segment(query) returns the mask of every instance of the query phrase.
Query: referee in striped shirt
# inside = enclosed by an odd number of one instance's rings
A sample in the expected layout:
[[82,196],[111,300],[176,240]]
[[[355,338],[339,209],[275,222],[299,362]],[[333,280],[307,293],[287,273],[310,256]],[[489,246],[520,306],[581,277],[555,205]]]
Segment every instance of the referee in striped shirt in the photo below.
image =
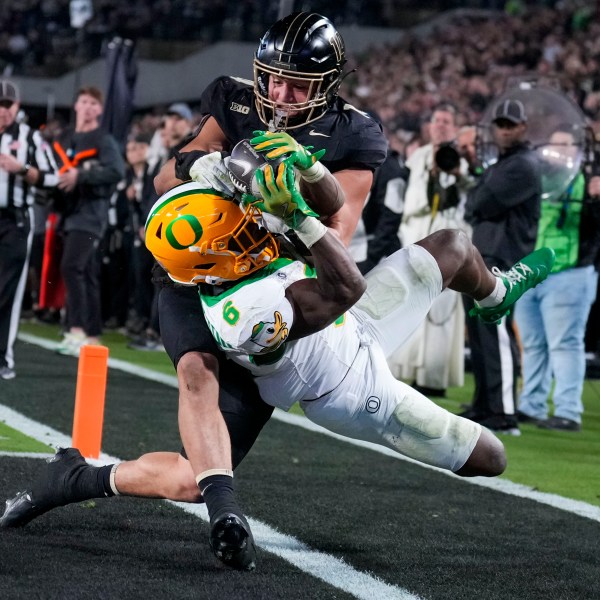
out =
[[15,378],[13,347],[17,332],[23,295],[25,287],[33,234],[33,193],[35,187],[52,188],[58,184],[57,167],[51,150],[38,131],[31,128],[26,124],[16,122],[19,106],[19,89],[13,82],[0,78],[0,379],[9,380]]

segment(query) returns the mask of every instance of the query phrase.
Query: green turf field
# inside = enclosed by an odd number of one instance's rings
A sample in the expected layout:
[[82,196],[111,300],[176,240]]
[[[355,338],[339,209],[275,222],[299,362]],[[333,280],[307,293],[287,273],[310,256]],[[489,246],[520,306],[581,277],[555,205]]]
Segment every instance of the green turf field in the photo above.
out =
[[[523,425],[521,437],[502,436],[508,455],[508,467],[503,477],[512,481],[530,486],[542,492],[553,493],[600,506],[600,487],[598,480],[600,449],[600,380],[587,380],[584,387],[583,401],[585,408],[583,431],[579,433],[547,431],[531,425]],[[127,348],[127,338],[119,333],[107,333],[102,340],[110,348],[110,356],[173,375],[173,368],[165,353],[147,352],[138,351]],[[450,388],[447,399],[433,399],[452,412],[461,412],[461,404],[469,403],[473,392],[473,378],[467,373],[465,386],[461,388]],[[23,323],[21,331],[56,341],[60,339],[59,328],[35,323]]]
[[0,423],[0,451],[7,452],[21,452],[48,453],[54,451],[51,447],[41,443],[34,439],[25,435],[1,422]]

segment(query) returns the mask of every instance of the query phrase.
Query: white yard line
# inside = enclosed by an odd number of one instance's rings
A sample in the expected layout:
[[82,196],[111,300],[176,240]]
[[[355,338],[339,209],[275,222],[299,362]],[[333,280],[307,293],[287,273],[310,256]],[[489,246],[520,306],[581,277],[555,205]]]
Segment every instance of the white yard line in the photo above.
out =
[[[468,484],[476,485],[511,495],[531,500],[596,521],[600,523],[600,507],[583,502],[548,493],[539,492],[528,486],[515,483],[505,479],[480,477],[470,478],[459,478],[450,472],[423,464],[402,456],[387,448],[373,444],[343,437],[329,431],[311,422],[303,416],[292,414],[276,409],[273,416],[277,420],[328,436],[353,445],[369,449],[376,452],[415,464],[423,468],[432,469],[448,476],[459,479]],[[109,359],[109,367],[124,371],[177,388],[177,380],[175,376],[165,375],[115,359]],[[57,344],[35,336],[24,334],[19,334],[19,339],[50,349],[54,348]]]
[[403,456],[387,448],[367,442],[347,438],[331,432],[313,423],[303,416],[276,410],[274,417],[283,422],[326,435],[356,446],[369,449],[384,455],[415,464],[420,467],[433,470],[462,482],[492,489],[507,494],[531,500],[596,521],[600,523],[600,507],[554,494],[539,492],[528,486],[512,482],[508,480],[499,478],[474,477],[466,478],[460,477],[449,471],[425,464]]
[[[283,534],[259,520],[248,518],[257,546],[280,557],[305,572],[361,600],[379,600],[383,598],[394,600],[419,600],[419,597],[402,588],[388,584],[373,575],[356,570],[342,560],[328,554],[312,549],[294,537]],[[72,438],[56,430],[33,420],[0,403],[0,421],[25,434],[52,447],[70,447]],[[168,501],[183,510],[208,522],[208,515],[205,505],[190,504]],[[97,464],[111,464],[122,460],[102,452],[99,459],[88,461]],[[48,454],[14,453],[0,453],[1,456],[48,458]]]

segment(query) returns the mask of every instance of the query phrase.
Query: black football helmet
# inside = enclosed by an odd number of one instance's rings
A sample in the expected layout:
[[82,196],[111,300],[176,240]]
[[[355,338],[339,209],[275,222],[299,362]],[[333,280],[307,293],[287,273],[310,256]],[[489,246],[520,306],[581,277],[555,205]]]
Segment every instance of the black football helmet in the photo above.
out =
[[[260,117],[265,125],[284,130],[297,128],[320,118],[334,101],[342,80],[342,69],[345,62],[345,50],[343,40],[333,25],[327,18],[315,13],[298,12],[289,15],[277,22],[265,33],[260,42],[254,58],[254,86],[256,106]],[[269,98],[269,76],[276,76],[285,79],[298,80],[308,84],[308,96],[305,102],[286,105],[284,109]]]

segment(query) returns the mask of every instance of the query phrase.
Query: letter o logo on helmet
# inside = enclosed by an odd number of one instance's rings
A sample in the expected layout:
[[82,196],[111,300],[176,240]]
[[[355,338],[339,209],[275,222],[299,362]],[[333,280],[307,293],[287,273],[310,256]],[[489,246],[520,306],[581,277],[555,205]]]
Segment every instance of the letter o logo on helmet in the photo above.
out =
[[[201,224],[196,216],[187,214],[188,215],[181,215],[176,218],[167,225],[165,232],[166,239],[173,248],[177,250],[183,250],[195,245],[201,238],[203,234],[203,229]],[[194,238],[188,243],[185,241],[179,241],[189,236],[191,232]],[[183,222],[190,227],[182,227]]]

